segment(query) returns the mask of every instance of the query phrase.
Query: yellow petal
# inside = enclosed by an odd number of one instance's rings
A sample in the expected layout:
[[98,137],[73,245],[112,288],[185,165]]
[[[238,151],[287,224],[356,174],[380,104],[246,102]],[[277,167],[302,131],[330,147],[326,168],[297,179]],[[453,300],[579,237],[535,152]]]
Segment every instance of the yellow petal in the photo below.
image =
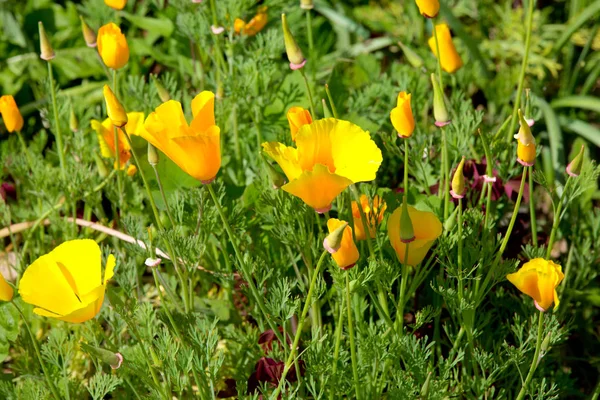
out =
[[536,269],[526,269],[522,268],[514,273],[507,275],[507,279],[518,289],[523,293],[529,296],[535,300],[544,308],[540,303],[541,299],[540,293],[538,287],[538,275]]
[[65,276],[72,286],[76,294],[80,297],[90,292],[102,284],[101,273],[101,252],[99,246],[94,240],[88,239],[82,239],[80,240],[73,240],[65,242],[54,249],[49,254],[55,261]]
[[9,285],[2,275],[1,273],[0,275],[0,300],[3,301],[9,301],[13,298],[14,292],[13,288]]
[[215,94],[209,91],[203,91],[196,96],[191,102],[193,118],[191,125],[194,131],[201,132],[205,131],[215,124],[214,107],[214,102]]
[[410,102],[411,98],[411,94],[407,94],[406,92],[400,92],[398,96],[397,107],[392,110],[390,114],[390,118],[393,125],[401,137],[406,138],[411,137],[415,127],[415,123]]
[[435,18],[439,11],[440,5],[438,0],[416,0],[416,3],[419,9],[420,13],[424,16],[428,18]]
[[[439,50],[441,54],[440,62],[443,70],[451,74],[463,66],[463,62],[454,45],[449,28],[447,24],[437,24],[435,28],[437,33],[438,39]],[[437,52],[435,38],[433,35],[428,41],[430,48],[437,58]]]
[[303,171],[311,171],[316,164],[327,166],[330,172],[335,173],[336,169],[334,162],[332,150],[332,133],[337,125],[338,120],[331,118],[328,118],[315,121],[311,124],[303,125],[297,133],[296,138],[298,161]]
[[220,130],[218,126],[214,125],[205,132],[196,136],[182,136],[174,138],[170,141],[173,143],[165,154],[189,175],[201,181],[206,182],[215,178],[221,166],[220,137]]
[[[158,129],[161,130],[165,129],[170,133],[170,137],[180,136],[179,132],[180,132],[179,128],[182,126],[187,127],[188,125],[184,115],[181,103],[174,100],[169,100],[156,108],[156,110],[151,114],[155,114],[162,125],[162,129]],[[146,121],[145,128],[149,131],[148,121]]]
[[2,114],[2,118],[6,127],[9,132],[21,131],[23,126],[24,122],[23,118],[15,101],[13,95],[5,95],[0,98],[0,114]]
[[[343,269],[347,269],[355,265],[360,256],[358,249],[352,237],[352,230],[348,225],[344,230],[340,247],[332,256],[339,267]],[[338,227],[347,222],[332,218],[328,220],[327,225],[329,233],[332,233]]]
[[114,276],[114,268],[116,265],[116,260],[114,256],[115,255],[110,254],[107,259],[107,260],[104,273],[104,284]]
[[302,107],[294,106],[289,109],[286,116],[287,116],[288,121],[293,142],[295,141],[296,135],[299,129],[304,125],[312,123],[312,118],[310,112]]
[[290,182],[299,177],[303,172],[298,162],[297,150],[295,148],[286,146],[284,144],[276,142],[262,143],[263,150],[268,156],[278,163]]

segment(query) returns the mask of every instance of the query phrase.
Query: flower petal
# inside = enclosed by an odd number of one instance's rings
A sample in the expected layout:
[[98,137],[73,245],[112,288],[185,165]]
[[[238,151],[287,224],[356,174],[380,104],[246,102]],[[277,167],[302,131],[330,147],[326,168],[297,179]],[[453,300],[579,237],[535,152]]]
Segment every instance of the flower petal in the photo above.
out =
[[217,174],[221,165],[220,136],[220,128],[214,124],[207,131],[195,136],[182,136],[171,139],[171,144],[166,155],[187,173],[191,176],[201,181],[205,181],[212,180]]
[[290,182],[299,177],[303,172],[298,162],[298,154],[296,148],[285,146],[284,144],[276,142],[262,143],[263,150],[268,156],[278,163]]
[[195,132],[202,132],[208,129],[215,124],[214,107],[214,102],[215,94],[209,91],[202,91],[191,102],[193,118],[191,125]]
[[350,179],[353,183],[373,180],[382,161],[382,152],[371,138],[369,133],[351,122],[338,120],[331,134],[331,149],[335,167],[335,173]]
[[49,254],[55,261],[67,280],[71,285],[76,294],[80,297],[90,292],[102,284],[101,273],[101,254],[99,246],[94,240],[88,239],[82,239],[80,240],[73,240],[65,242],[54,249]]
[[312,171],[305,171],[296,179],[291,181],[282,187],[283,190],[302,199],[308,205],[318,211],[327,210],[331,205],[336,196],[340,194],[345,188],[352,184],[352,181],[339,175],[330,173],[326,165],[316,164]]

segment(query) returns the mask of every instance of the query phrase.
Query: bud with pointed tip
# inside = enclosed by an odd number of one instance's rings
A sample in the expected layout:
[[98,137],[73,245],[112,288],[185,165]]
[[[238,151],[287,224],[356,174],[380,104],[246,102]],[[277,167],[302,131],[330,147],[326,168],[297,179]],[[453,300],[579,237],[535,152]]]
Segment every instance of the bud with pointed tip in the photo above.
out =
[[515,137],[518,141],[517,154],[517,161],[524,166],[534,166],[536,155],[536,146],[535,139],[532,134],[529,126],[520,109],[519,108],[518,113],[520,126],[519,130]]
[[281,14],[282,24],[284,36],[284,42],[287,56],[290,63],[290,69],[295,70],[302,68],[306,64],[306,60],[303,55],[302,51],[295,40],[293,35],[289,28],[285,14]]
[[47,61],[51,60],[55,57],[55,53],[51,45],[47,35],[44,28],[43,24],[40,20],[38,23],[40,42],[40,58]]
[[278,189],[282,187],[282,186],[286,184],[286,177],[279,172],[275,168],[272,164],[265,160],[265,163],[267,167],[267,172],[272,182],[273,186],[274,189]]
[[100,156],[100,155],[94,152],[93,156],[98,170],[98,173],[101,178],[106,178],[108,175],[108,170],[104,162]]
[[149,164],[153,166],[157,165],[159,161],[159,155],[156,148],[150,143],[148,143],[147,152],[147,156]]
[[300,0],[300,6],[301,8],[306,10],[310,10],[314,8],[314,5],[313,0]]
[[156,76],[157,75],[151,75],[152,77],[153,82],[160,98],[163,103],[168,101],[172,98],[171,97],[169,93]]
[[325,118],[331,118],[332,116],[332,115],[328,107],[325,99],[322,99],[322,103],[324,115]]
[[452,188],[450,192],[453,198],[457,199],[461,199],[464,197],[465,189],[465,182],[463,172],[464,165],[465,161],[465,157],[463,156],[454,174],[452,181]]
[[71,106],[70,113],[69,124],[70,130],[74,133],[78,132],[79,130],[79,122],[75,113],[73,106]]
[[87,46],[91,48],[93,48],[97,46],[97,36],[94,30],[89,26],[81,15],[80,16],[83,36]]
[[346,270],[353,267],[360,257],[360,255],[353,238],[352,229],[345,220],[344,221],[332,218],[327,221],[327,226],[329,233],[323,244],[324,244],[325,249],[329,251],[339,268]]
[[423,60],[414,50],[407,46],[402,43],[403,42],[398,41],[398,44],[401,48],[403,53],[409,63],[415,68],[421,68],[424,64]]
[[103,91],[108,116],[114,126],[121,128],[127,124],[128,118],[124,108],[109,86],[104,84]]
[[119,353],[115,353],[111,351],[100,348],[90,345],[86,343],[81,343],[81,347],[89,354],[97,357],[103,362],[111,366],[112,369],[118,369],[122,364],[123,360],[123,356]]
[[567,174],[572,177],[577,177],[580,175],[584,159],[584,152],[585,148],[583,144],[579,152],[568,165],[566,169]]
[[340,249],[344,232],[346,227],[348,226],[348,222],[343,222],[328,235],[324,240],[323,245],[326,250],[331,254],[336,253]]
[[434,95],[433,106],[435,122],[436,127],[442,127],[451,123],[451,121],[445,102],[443,93],[437,78],[432,72],[431,77],[433,88]]
[[402,209],[400,219],[400,238],[401,242],[405,243],[409,243],[415,240],[415,235],[411,218],[408,211],[406,195],[403,199]]
[[423,385],[420,392],[420,399],[422,400],[426,400],[428,399],[430,384],[432,373],[433,372],[429,372],[427,376],[426,380]]

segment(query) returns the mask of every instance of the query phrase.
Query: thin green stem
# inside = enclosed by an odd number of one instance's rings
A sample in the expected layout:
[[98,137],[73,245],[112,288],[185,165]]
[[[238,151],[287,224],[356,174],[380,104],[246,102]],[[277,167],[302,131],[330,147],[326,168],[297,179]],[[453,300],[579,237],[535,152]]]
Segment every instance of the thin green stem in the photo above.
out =
[[516,96],[509,128],[506,140],[511,141],[517,119],[517,113],[520,106],[521,98],[528,61],[530,49],[533,20],[533,15],[536,3],[536,0],[530,0],[527,18],[525,48],[519,78]]
[[527,376],[516,399],[517,400],[523,400],[526,394],[530,383],[532,379],[538,364],[539,363],[539,359],[543,334],[544,312],[540,311],[539,314],[538,330],[535,350],[531,365]]
[[441,90],[444,91],[443,76],[442,74],[441,57],[437,32],[436,25],[432,19],[433,31],[434,39],[436,48],[437,60],[437,71]]
[[276,399],[281,391],[283,387],[286,377],[294,361],[296,354],[301,334],[303,329],[304,323],[312,302],[312,298],[318,276],[322,265],[325,258],[329,251],[324,250],[319,259],[315,270],[313,274],[303,309],[298,322],[297,328],[290,353],[285,364],[284,369],[280,378],[278,386],[271,396],[272,399]]
[[533,194],[533,189],[534,185],[533,178],[533,165],[529,167],[529,197],[531,229],[532,237],[532,242],[533,246],[538,247],[537,227],[535,205]]
[[[117,177],[118,201],[119,201],[118,205],[119,209],[122,209],[124,204],[123,199],[123,189],[120,156],[119,141],[118,128],[115,126],[113,126],[115,157],[115,164],[114,168],[117,169]],[[118,98],[118,85],[117,70],[115,69],[112,76],[113,80],[113,91]]]
[[404,180],[403,184],[404,188],[404,195],[408,196],[408,180],[409,154],[408,138],[404,139],[403,139],[405,143],[404,156]]
[[309,47],[309,55],[313,56],[313,50],[314,46],[313,42],[312,21],[312,17],[310,8],[305,11],[306,16],[307,38],[308,43]]
[[325,84],[325,88],[326,92],[330,105],[331,110],[334,117],[335,118],[337,119],[338,117],[337,109],[336,109],[328,84]]
[[[344,300],[340,301],[340,306],[339,315],[336,327],[335,336],[334,352],[332,366],[332,370],[333,388],[337,388],[337,376],[336,378],[340,347],[341,339],[342,335],[342,331],[344,316]],[[329,400],[333,400],[336,393],[338,392],[334,389],[329,391]]]
[[161,196],[165,205],[168,217],[171,223],[172,227],[176,227],[175,221],[171,213],[167,198],[165,193],[164,190],[158,170],[155,164],[151,164],[152,168],[153,168],[158,185]]
[[356,353],[356,349],[354,337],[354,328],[352,319],[352,315],[350,289],[349,270],[345,272],[346,278],[346,301],[347,307],[348,329],[348,333],[350,342],[351,358],[355,391],[356,396],[357,400],[361,399],[360,391],[358,371],[358,362]]
[[553,218],[553,223],[551,232],[547,247],[546,255],[546,259],[549,259],[551,254],[557,231],[560,221],[561,215],[564,199],[569,188],[569,186],[572,180],[572,176],[569,176],[566,182],[558,204],[555,210]]
[[48,73],[50,84],[50,92],[52,104],[55,123],[55,134],[61,172],[61,177],[66,180],[66,168],[64,150],[63,140],[60,125],[57,102],[56,99],[56,94],[51,63],[50,61],[47,62],[48,68]]
[[304,80],[309,101],[310,105],[311,115],[312,115],[314,119],[316,116],[312,94],[309,83],[303,68],[300,68],[299,70]]
[[175,332],[176,336],[181,343],[183,341],[181,333],[176,323],[175,322],[169,309],[165,303],[164,298],[160,289],[160,285],[159,281],[155,267],[151,267],[157,291],[162,304],[164,305],[163,309],[164,309],[167,315],[169,321],[171,325]]
[[458,284],[459,302],[464,298],[463,277],[462,263],[463,259],[463,236],[462,238],[463,230],[463,219],[462,202],[462,198],[458,198],[458,257],[457,261],[458,275]]
[[33,172],[33,163],[27,147],[27,145],[22,135],[21,131],[16,131],[18,139],[22,148],[22,150],[26,158],[26,161],[30,170]]
[[448,220],[450,204],[449,181],[450,181],[449,174],[449,158],[447,148],[447,143],[446,132],[444,128],[440,128],[442,132],[442,138],[443,166],[443,172],[444,178],[443,183],[444,207],[443,206],[444,214],[444,221]]
[[43,374],[49,388],[53,396],[58,400],[62,399],[59,392],[52,379],[46,367],[42,357],[40,351],[37,340],[33,334],[26,318],[19,306],[11,299],[11,304],[15,307],[21,316],[22,321],[25,326],[33,345],[36,356],[41,366]]
[[[486,159],[486,174],[489,179],[493,179],[493,169],[490,149],[489,144],[486,137],[484,133],[480,133],[480,135]],[[484,222],[484,228],[488,228],[489,219],[491,204],[491,198],[493,182],[488,182],[485,183],[487,187],[487,191],[486,196],[487,196],[485,213]]]
[[398,304],[396,312],[396,321],[397,331],[399,335],[403,336],[404,314],[404,309],[405,301],[408,270],[407,261],[408,261],[409,247],[410,243],[406,243],[405,256],[404,261],[402,264],[401,276],[399,294]]

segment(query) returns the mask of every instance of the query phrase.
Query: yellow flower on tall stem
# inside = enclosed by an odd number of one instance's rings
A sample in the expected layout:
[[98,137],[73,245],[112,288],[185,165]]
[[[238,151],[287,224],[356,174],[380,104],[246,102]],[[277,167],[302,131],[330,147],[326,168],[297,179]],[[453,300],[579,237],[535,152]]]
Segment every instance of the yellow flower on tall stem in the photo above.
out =
[[214,108],[214,93],[207,91],[203,91],[194,98],[191,104],[193,118],[189,126],[183,113],[182,105],[178,101],[170,100],[157,107],[147,118],[144,125],[145,129],[138,134],[160,150],[183,170],[191,176],[205,184],[212,182],[216,176],[221,166],[220,133],[219,127],[215,125]]
[[98,51],[103,61],[106,66],[115,70],[119,69],[125,66],[129,59],[129,49],[126,38],[117,25],[113,23],[108,23],[100,28],[97,35],[97,45]]
[[94,240],[84,239],[64,242],[49,253],[40,257],[27,268],[21,279],[18,290],[24,302],[37,306],[33,311],[39,315],[74,323],[80,323],[91,319],[99,313],[104,299],[107,281],[112,278],[115,265],[115,259],[114,255],[109,255],[102,275],[101,254],[99,246]]
[[253,36],[260,32],[266,25],[268,21],[267,9],[266,5],[258,8],[258,10],[256,15],[247,23],[242,19],[238,18],[234,21],[234,31],[238,34],[242,33],[249,36]]
[[327,225],[330,235],[343,226],[346,225],[343,231],[341,240],[338,244],[337,248],[326,248],[332,255],[337,265],[342,269],[346,270],[353,267],[359,259],[360,255],[352,236],[352,228],[348,227],[346,221],[331,218],[327,221]]
[[127,0],[104,0],[104,3],[108,6],[116,10],[121,10],[126,6],[127,2]]
[[14,294],[14,290],[13,289],[7,282],[2,274],[0,274],[0,301],[4,301],[7,302],[12,300]]
[[[441,54],[440,62],[443,69],[448,73],[452,73],[461,68],[463,64],[462,60],[455,47],[452,38],[448,24],[441,23],[443,24],[437,24],[435,27],[439,42],[439,50]],[[436,47],[435,38],[433,35],[428,41],[429,46],[436,57],[438,57]]]
[[561,266],[550,260],[546,260],[542,258],[535,258],[524,264],[517,272],[506,275],[507,279],[523,293],[531,297],[534,301],[536,308],[541,311],[546,311],[554,304],[556,309],[560,303],[556,289],[564,278],[562,271]]
[[23,118],[15,101],[13,95],[3,95],[0,99],[0,113],[6,127],[9,132],[21,131],[23,126],[24,122]]
[[411,94],[404,91],[399,93],[397,100],[397,106],[390,112],[390,117],[392,124],[398,133],[399,137],[403,138],[407,138],[411,137],[415,128],[415,123],[411,106]]
[[[109,117],[102,122],[95,120],[91,120],[91,127],[96,131],[102,157],[107,158],[115,158],[115,143],[114,126]],[[128,121],[125,126],[126,130],[129,134],[141,135],[141,132],[144,128],[144,114],[141,112],[126,113]],[[118,145],[119,153],[120,169],[124,169],[131,156],[131,149],[127,140],[122,130],[118,128]]]
[[[373,198],[372,203],[369,203],[369,198],[364,194],[360,196],[360,202],[367,221],[369,234],[369,238],[375,238],[377,227],[383,220],[384,213],[387,207],[385,202],[376,194]],[[354,223],[354,228],[356,240],[366,240],[366,231],[362,222],[359,206],[355,200],[351,204]]]
[[[401,227],[401,219],[402,207],[397,208],[388,219],[388,236],[400,262],[411,266],[415,266],[422,262],[431,247],[435,241],[442,233],[442,224],[434,213],[418,210],[411,206],[407,206],[408,213],[414,232],[414,239],[408,243],[403,242],[400,235]],[[409,243],[408,257],[406,257],[406,247]]]
[[312,117],[309,111],[303,108],[304,107],[294,106],[289,109],[286,115],[289,123],[292,140],[295,141],[298,130],[304,125],[312,123]]
[[302,199],[305,203],[321,214],[329,210],[334,199],[345,189],[353,183],[373,180],[382,161],[382,153],[370,136],[368,132],[363,130],[358,126],[350,122],[333,118],[325,118],[303,126],[298,131],[296,137],[296,148],[287,146],[281,143],[271,142],[262,144],[264,152],[279,164],[289,181],[282,189],[287,192]]

